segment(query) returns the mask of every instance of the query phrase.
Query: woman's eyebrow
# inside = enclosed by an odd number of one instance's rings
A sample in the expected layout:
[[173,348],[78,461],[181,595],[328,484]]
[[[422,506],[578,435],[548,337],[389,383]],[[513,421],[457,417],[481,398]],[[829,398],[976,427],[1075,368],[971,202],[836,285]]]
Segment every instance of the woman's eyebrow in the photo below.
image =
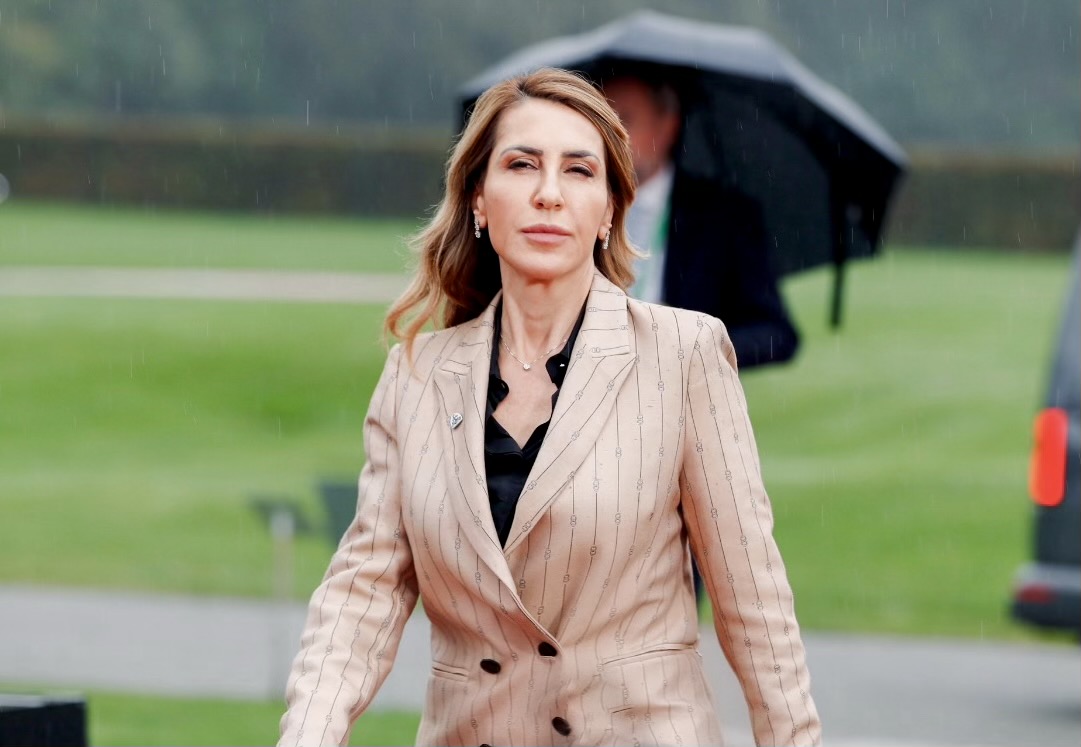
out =
[[[543,150],[535,147],[523,145],[515,145],[505,148],[500,154],[501,156],[513,151],[521,152],[533,156],[543,156]],[[562,158],[592,158],[600,161],[598,156],[592,152],[587,150],[574,150],[572,151],[566,151],[562,153]]]
[[600,160],[598,156],[592,152],[587,150],[576,150],[574,151],[566,151],[561,155],[565,158],[579,159],[584,158],[590,158]]
[[518,151],[528,155],[539,156],[543,155],[543,150],[534,147],[522,145],[513,145],[504,149],[500,154],[501,156],[513,151]]

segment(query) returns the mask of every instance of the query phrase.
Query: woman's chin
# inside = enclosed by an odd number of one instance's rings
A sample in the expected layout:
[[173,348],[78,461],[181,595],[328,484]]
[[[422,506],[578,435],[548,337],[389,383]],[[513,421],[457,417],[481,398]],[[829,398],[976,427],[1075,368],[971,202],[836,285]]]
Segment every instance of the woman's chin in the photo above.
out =
[[547,257],[537,257],[525,262],[503,262],[503,271],[504,281],[509,279],[508,274],[525,284],[546,284],[566,280],[588,272],[591,261],[586,263],[576,262],[568,262],[565,258]]

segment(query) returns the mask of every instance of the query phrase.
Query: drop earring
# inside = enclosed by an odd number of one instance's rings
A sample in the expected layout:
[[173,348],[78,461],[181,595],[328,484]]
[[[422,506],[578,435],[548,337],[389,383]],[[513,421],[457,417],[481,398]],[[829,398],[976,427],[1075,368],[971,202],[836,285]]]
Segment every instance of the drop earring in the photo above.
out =
[[608,251],[611,233],[610,230],[606,235],[603,241],[602,246],[602,251]]
[[475,237],[479,239],[481,236],[481,229],[478,217],[474,214],[474,233]]

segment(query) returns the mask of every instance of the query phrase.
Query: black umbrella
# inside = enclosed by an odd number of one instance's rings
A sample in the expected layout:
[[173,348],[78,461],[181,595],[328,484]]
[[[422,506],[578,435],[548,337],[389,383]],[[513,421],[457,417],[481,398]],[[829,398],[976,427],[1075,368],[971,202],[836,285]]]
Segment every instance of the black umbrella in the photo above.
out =
[[836,268],[831,318],[835,327],[839,322],[844,263],[849,259],[872,256],[877,251],[888,203],[908,160],[899,145],[854,102],[815,75],[767,35],[754,29],[723,26],[643,11],[582,34],[556,38],[525,48],[467,82],[459,92],[464,117],[482,91],[500,80],[547,66],[576,70],[599,81],[631,66],[658,71],[679,90],[685,118],[679,168],[703,177],[717,179],[758,200],[769,236],[774,240],[770,261],[778,277],[829,263]]

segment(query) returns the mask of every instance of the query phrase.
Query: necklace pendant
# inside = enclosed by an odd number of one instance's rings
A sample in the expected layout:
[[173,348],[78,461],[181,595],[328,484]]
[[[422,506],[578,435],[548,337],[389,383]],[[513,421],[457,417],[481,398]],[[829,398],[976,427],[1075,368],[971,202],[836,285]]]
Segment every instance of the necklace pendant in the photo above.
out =
[[522,365],[523,369],[527,371],[531,369],[532,368],[531,364],[527,363],[522,363]]

